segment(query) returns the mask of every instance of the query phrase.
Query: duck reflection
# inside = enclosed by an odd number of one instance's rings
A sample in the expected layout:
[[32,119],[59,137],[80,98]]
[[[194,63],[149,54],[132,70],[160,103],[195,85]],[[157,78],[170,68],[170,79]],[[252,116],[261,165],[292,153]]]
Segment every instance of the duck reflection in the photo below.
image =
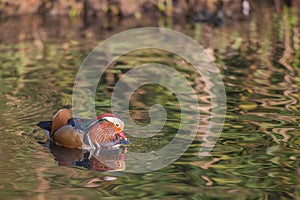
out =
[[93,149],[89,150],[81,149],[73,149],[67,148],[53,144],[52,143],[49,147],[57,162],[59,166],[78,166],[93,170],[102,171],[125,171],[125,161],[126,147],[109,148]]

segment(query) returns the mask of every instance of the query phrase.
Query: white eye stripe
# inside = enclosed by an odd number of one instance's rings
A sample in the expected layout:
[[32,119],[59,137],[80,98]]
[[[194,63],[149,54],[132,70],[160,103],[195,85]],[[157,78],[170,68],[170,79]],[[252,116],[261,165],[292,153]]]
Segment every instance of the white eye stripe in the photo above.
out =
[[115,124],[117,127],[122,127],[120,128],[124,127],[124,123],[122,122],[123,121],[115,117],[105,117],[102,119],[106,119],[106,120],[111,122]]

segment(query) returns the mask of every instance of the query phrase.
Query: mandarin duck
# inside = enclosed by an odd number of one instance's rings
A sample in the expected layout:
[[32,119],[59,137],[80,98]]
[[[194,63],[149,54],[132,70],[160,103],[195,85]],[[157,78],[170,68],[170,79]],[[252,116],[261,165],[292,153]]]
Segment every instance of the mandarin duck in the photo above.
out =
[[121,141],[128,141],[123,131],[124,129],[124,124],[122,120],[116,116],[110,113],[105,113],[98,116],[92,120],[86,120],[79,118],[72,118],[69,110],[65,109],[60,109],[54,116],[52,121],[43,121],[37,124],[40,127],[45,130],[46,134],[51,142],[57,145],[69,148],[89,149],[93,149],[103,147],[110,147],[120,145]]

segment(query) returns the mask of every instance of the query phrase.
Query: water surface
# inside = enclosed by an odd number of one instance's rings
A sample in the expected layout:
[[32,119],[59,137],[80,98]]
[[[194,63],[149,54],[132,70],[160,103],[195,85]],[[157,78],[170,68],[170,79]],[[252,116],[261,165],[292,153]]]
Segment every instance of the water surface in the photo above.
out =
[[[286,9],[282,15],[270,14],[255,16],[247,20],[234,22],[229,20],[220,28],[215,28],[208,24],[178,24],[170,19],[158,22],[149,20],[145,22],[128,20],[108,23],[101,22],[93,26],[88,26],[79,20],[30,17],[7,19],[0,23],[0,73],[1,77],[0,156],[0,196],[7,199],[87,199],[103,197],[154,198],[235,199],[299,199],[299,155],[300,151],[299,106],[299,62],[300,58],[299,41],[299,22],[296,14]],[[102,172],[78,166],[59,166],[56,157],[40,143],[46,140],[44,134],[35,124],[40,121],[51,119],[54,112],[63,107],[70,108],[73,84],[77,70],[85,57],[100,41],[123,30],[140,26],[165,26],[183,32],[196,40],[211,54],[223,76],[227,94],[227,117],[222,134],[210,155],[201,159],[197,156],[201,145],[203,132],[200,131],[192,145],[177,161],[162,169],[144,174],[117,172]],[[194,77],[192,68],[178,60],[176,56],[163,53],[158,50],[150,53],[136,52],[125,55],[106,72],[98,87],[96,108],[98,113],[109,111],[111,91],[119,77],[134,66],[142,63],[156,61],[173,66],[190,80],[198,94],[203,125],[207,123],[210,112],[208,92],[201,78]],[[177,100],[167,88],[147,85],[139,89],[132,99],[131,113],[137,123],[144,124],[149,123],[148,109],[151,105],[160,104],[166,108],[168,115],[167,122],[162,132],[151,139],[131,138],[131,142],[127,147],[127,151],[140,152],[147,152],[165,145],[176,132],[180,118],[180,112]]]

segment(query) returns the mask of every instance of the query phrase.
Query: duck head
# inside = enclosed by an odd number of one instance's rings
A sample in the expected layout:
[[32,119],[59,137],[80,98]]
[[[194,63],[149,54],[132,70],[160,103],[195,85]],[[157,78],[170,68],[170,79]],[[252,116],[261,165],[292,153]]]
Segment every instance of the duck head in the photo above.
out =
[[120,118],[113,114],[109,113],[105,113],[100,115],[99,115],[94,122],[89,127],[89,135],[93,143],[95,143],[105,145],[111,145],[118,144],[120,143],[120,139],[127,141],[127,138],[124,133],[124,123]]
[[113,114],[109,113],[104,113],[106,114],[102,114],[97,117],[97,120],[106,120],[106,121],[111,123],[113,125],[114,133],[116,134],[124,140],[127,141],[127,138],[124,133],[124,123],[120,118]]

